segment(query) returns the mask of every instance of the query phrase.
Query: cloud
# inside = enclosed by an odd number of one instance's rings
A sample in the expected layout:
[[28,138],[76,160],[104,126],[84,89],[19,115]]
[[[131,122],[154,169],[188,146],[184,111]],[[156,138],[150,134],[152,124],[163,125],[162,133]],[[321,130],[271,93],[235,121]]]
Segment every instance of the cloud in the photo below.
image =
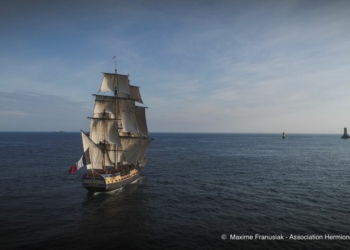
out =
[[23,112],[21,111],[13,110],[11,111],[0,111],[0,116],[4,115],[5,116],[30,116],[31,114]]
[[78,131],[83,128],[88,131],[89,121],[85,118],[92,112],[85,107],[86,103],[72,101],[70,98],[65,97],[27,92],[6,92],[0,91],[0,114],[1,118],[0,123],[0,131],[58,131],[62,130],[67,131]]
[[[1,43],[0,82],[2,91],[23,95],[21,100],[6,100],[10,106],[0,108],[1,117],[25,117],[34,122],[34,117],[43,119],[42,112],[55,119],[49,110],[51,106],[65,123],[64,114],[74,117],[68,107],[83,108],[73,112],[89,114],[92,110],[92,93],[96,93],[100,83],[102,71],[114,72],[114,62],[111,58],[117,54],[118,72],[125,74],[130,73],[131,84],[140,86],[143,99],[148,107],[148,116],[150,131],[253,132],[269,132],[290,126],[296,132],[302,132],[302,126],[308,131],[316,126],[322,131],[322,124],[343,124],[347,122],[339,110],[348,105],[346,91],[349,79],[350,59],[349,5],[346,1],[319,1],[312,3],[305,1],[207,1],[167,1],[163,3],[157,1],[105,2],[101,3],[90,1],[82,6],[66,2],[55,12],[55,4],[47,6],[47,12],[40,14],[40,9],[29,11],[12,23],[14,16],[6,14],[2,16],[4,23],[11,23],[11,28],[3,28],[4,39]],[[297,124],[296,120],[305,120],[304,125]],[[35,106],[35,101],[48,107]],[[38,14],[36,18],[30,19],[34,12]],[[19,3],[22,11],[26,8]]]

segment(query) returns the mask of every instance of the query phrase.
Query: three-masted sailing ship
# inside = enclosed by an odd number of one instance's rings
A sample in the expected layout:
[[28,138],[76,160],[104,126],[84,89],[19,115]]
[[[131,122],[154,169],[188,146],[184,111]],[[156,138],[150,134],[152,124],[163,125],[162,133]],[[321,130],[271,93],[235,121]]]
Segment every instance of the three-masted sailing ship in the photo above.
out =
[[115,73],[103,73],[103,77],[100,89],[98,94],[94,94],[95,99],[95,103],[92,117],[88,117],[90,120],[90,130],[89,134],[81,133],[83,143],[84,153],[81,165],[86,165],[88,172],[82,177],[82,185],[90,192],[105,192],[120,188],[138,179],[141,168],[145,166],[147,162],[145,155],[149,145],[152,140],[148,131],[145,111],[146,107],[135,105],[135,103],[143,104],[138,86],[130,85],[128,75],[118,74],[116,69]]

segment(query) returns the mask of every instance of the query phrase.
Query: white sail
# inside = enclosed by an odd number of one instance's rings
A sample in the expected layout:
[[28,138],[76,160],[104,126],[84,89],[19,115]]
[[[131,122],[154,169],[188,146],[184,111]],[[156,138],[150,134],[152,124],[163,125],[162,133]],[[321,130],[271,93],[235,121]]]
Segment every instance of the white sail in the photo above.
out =
[[131,98],[140,103],[144,103],[143,102],[140,94],[139,87],[131,85],[130,84]]
[[102,166],[103,160],[103,154],[99,147],[92,141],[91,141],[89,137],[87,137],[81,130],[81,134],[83,143],[84,152],[86,152],[86,150],[89,150],[90,162],[91,163],[87,165],[87,169],[103,169],[103,164]]
[[130,89],[129,80],[127,75],[122,75],[118,74],[118,91],[121,92],[129,94],[131,94]]
[[149,134],[146,121],[145,109],[147,108],[143,107],[135,106],[135,111],[137,126],[139,133],[145,136],[148,136]]
[[121,144],[122,150],[121,154],[120,161],[131,163],[135,165],[136,165],[138,160],[139,160],[139,155],[142,143],[142,138],[135,137],[131,138],[133,137],[125,138],[121,138]]
[[127,75],[114,74],[108,73],[102,73],[104,74],[99,92],[106,92],[110,91],[114,92],[116,90],[119,92],[125,93],[129,95],[131,94],[130,89],[129,80]]
[[105,146],[107,154],[106,152],[105,157],[105,165],[108,166],[116,166],[118,161],[119,161],[118,152],[117,150],[119,150],[120,152],[119,145],[115,144],[108,144],[106,145]]
[[116,107],[115,102],[112,102],[115,100],[114,97],[106,98],[102,99],[102,98],[96,96],[94,111],[94,117],[99,118],[104,118],[104,117],[107,113],[109,119],[110,118],[115,118],[116,116]]
[[99,92],[115,91],[114,90],[116,78],[114,74],[108,74],[104,73],[104,74]]
[[114,144],[119,144],[120,140],[118,130],[118,123],[116,120],[96,119],[91,119],[90,130],[90,137],[93,142],[97,144],[101,143]]
[[122,127],[122,132],[127,133],[137,134],[138,132],[136,122],[135,109],[135,105],[134,100],[128,99],[121,99],[119,100],[120,106],[120,111],[119,109],[120,114],[120,118],[122,123],[123,129]]
[[151,141],[152,140],[143,140],[141,143],[139,150],[138,157],[138,161],[139,163],[147,161],[146,162],[148,161],[146,160],[145,159],[145,155]]

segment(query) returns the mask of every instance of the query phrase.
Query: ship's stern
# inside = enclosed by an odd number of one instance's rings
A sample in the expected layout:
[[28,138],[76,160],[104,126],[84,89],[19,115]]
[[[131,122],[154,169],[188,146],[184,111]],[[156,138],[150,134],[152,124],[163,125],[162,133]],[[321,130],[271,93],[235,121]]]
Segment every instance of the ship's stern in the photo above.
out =
[[107,190],[107,185],[104,177],[100,175],[86,174],[85,174],[82,179],[82,186],[92,193],[99,192],[106,192]]

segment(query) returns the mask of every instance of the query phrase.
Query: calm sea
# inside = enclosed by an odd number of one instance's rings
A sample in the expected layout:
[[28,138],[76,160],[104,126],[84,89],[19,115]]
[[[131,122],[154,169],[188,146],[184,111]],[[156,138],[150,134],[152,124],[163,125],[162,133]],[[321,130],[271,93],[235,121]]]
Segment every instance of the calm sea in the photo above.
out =
[[350,140],[341,140],[339,135],[288,134],[284,141],[279,134],[186,134],[152,133],[154,139],[147,153],[149,164],[142,170],[141,179],[127,187],[110,193],[90,195],[81,187],[81,177],[86,172],[84,168],[69,176],[67,171],[82,155],[80,133],[0,133],[0,249],[184,249],[350,249]]

